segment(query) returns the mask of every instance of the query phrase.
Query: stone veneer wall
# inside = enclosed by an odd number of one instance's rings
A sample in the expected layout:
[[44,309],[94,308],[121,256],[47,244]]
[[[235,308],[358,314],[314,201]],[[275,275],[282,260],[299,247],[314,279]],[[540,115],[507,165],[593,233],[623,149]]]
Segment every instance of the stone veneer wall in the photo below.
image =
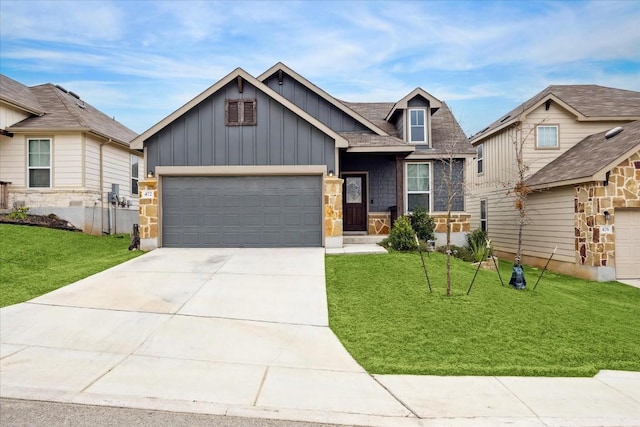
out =
[[[588,267],[615,267],[615,208],[623,208],[640,207],[640,152],[636,152],[631,157],[612,169],[606,186],[601,182],[593,182],[575,186],[575,209],[574,213],[575,227],[575,238],[576,264]],[[611,216],[608,225],[614,225],[614,232],[610,234],[600,234],[601,226],[606,225],[604,211],[608,211]]]
[[342,189],[343,183],[343,179],[336,177],[326,176],[324,179],[324,214],[325,247],[342,247],[343,221]]
[[[139,182],[139,228],[141,243],[141,249],[146,250],[154,249],[158,247],[158,199],[157,178],[147,178]],[[143,191],[152,191],[152,198],[142,198]]]
[[390,213],[386,212],[370,212],[368,215],[368,225],[367,229],[369,235],[388,235],[390,231],[391,219]]
[[[455,233],[462,232],[467,233],[471,231],[471,215],[464,213],[451,213],[451,232]],[[442,214],[435,214],[431,215],[434,220],[436,226],[433,232],[440,233],[446,233],[447,229],[446,227],[447,215],[446,213]]]

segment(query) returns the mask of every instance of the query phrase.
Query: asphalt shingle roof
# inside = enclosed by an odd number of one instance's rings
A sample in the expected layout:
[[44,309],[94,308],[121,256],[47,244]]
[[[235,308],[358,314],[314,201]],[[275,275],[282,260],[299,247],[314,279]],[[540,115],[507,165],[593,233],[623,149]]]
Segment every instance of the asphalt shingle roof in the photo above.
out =
[[49,83],[28,88],[29,92],[41,108],[43,115],[30,117],[10,126],[7,130],[16,131],[23,129],[59,129],[78,130],[85,129],[128,146],[130,141],[137,137],[136,133],[117,121],[98,110],[89,104],[52,84]]
[[28,87],[4,75],[0,74],[0,100],[7,102],[28,110],[39,114],[43,113],[43,109],[36,98]]
[[[402,140],[393,124],[384,120],[396,103],[355,103],[340,101],[345,105],[389,134],[391,137],[383,137],[376,135],[363,133],[353,134],[344,133],[344,137],[348,139],[350,146],[370,146],[413,145]],[[466,136],[444,101],[442,107],[431,116],[432,148],[428,150],[422,150],[422,152],[432,154],[446,154],[448,147],[453,146],[456,152],[470,154],[476,152],[468,141]]]
[[551,162],[529,178],[526,182],[528,186],[543,186],[559,182],[591,177],[624,154],[634,149],[640,150],[640,120],[621,125],[623,131],[609,139],[604,138],[607,131],[588,136],[573,147]]
[[470,138],[473,143],[491,134],[493,130],[501,126],[517,121],[519,115],[551,95],[556,97],[581,114],[586,117],[619,118],[637,119],[640,115],[640,92],[626,90],[595,85],[551,85],[533,97],[504,115],[480,132]]

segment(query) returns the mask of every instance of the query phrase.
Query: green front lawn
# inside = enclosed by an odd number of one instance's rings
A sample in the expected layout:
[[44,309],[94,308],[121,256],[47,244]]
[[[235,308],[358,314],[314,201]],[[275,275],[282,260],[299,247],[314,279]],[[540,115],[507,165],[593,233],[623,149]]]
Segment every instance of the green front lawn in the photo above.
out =
[[613,282],[602,283],[585,281],[547,271],[534,292],[532,289],[540,270],[525,269],[528,290],[518,292],[508,285],[512,264],[501,262],[501,271],[505,286],[501,287],[497,273],[481,270],[470,294],[465,295],[476,267],[456,259],[452,259],[453,297],[445,297],[445,255],[435,252],[425,258],[434,293],[429,294],[419,253],[395,253],[385,255],[326,256],[327,288],[331,327],[354,358],[370,373],[387,374],[562,376],[592,376],[602,369],[640,371],[640,289]]
[[91,236],[80,233],[44,228],[18,225],[0,224],[0,307],[14,304],[28,300],[56,289],[118,264],[142,254],[140,251],[127,251],[130,241],[128,236],[117,236],[101,237]]

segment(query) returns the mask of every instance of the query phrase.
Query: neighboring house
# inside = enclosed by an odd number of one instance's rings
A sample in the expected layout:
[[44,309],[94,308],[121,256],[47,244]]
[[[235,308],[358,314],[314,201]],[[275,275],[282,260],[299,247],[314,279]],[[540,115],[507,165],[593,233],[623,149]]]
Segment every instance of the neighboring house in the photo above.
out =
[[[522,260],[525,265],[542,266],[557,246],[550,265],[551,269],[589,279],[602,281],[629,278],[640,278],[640,253],[637,249],[640,238],[640,153],[639,123],[633,121],[640,120],[640,92],[590,85],[550,86],[469,139],[477,150],[475,165],[468,166],[468,180],[473,197],[468,208],[472,214],[472,226],[487,229],[497,254],[512,259],[516,251],[518,235],[518,220],[513,198],[506,193],[515,183],[516,162],[514,144],[523,142],[523,163],[528,167],[526,185],[532,190],[526,203],[527,223],[523,230]],[[606,139],[605,134],[615,127],[623,127],[623,132]]]
[[475,153],[446,104],[421,89],[415,90],[396,103],[349,103],[336,99],[280,62],[256,78],[238,68],[132,141],[132,148],[144,150],[147,169],[155,178],[141,182],[141,233],[143,247],[172,246],[178,247],[227,246],[342,246],[344,234],[388,234],[394,216],[410,212],[416,206],[423,206],[440,221],[438,231],[443,232],[442,214],[446,209],[446,192],[443,185],[444,158],[454,158],[453,229],[455,241],[461,244],[469,227],[469,216],[466,212],[463,179],[465,161]]
[[[132,223],[137,222],[138,205],[137,182],[143,174],[141,152],[129,149],[129,142],[138,135],[118,122],[97,110],[72,92],[50,83],[29,87],[0,74],[0,196],[1,208],[6,210],[24,206],[30,208],[29,213],[57,215],[87,233],[99,235],[103,233],[130,232]],[[109,203],[108,196],[114,185],[118,187],[118,203]]]

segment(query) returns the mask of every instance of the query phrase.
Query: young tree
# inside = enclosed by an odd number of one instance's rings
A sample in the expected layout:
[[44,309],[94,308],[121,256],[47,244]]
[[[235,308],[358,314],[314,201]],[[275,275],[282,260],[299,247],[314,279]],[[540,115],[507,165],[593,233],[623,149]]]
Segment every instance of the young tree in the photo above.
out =
[[463,159],[465,153],[470,154],[473,150],[462,130],[455,121],[454,116],[451,114],[446,117],[446,127],[450,130],[441,147],[442,156],[439,161],[442,168],[441,179],[442,193],[445,199],[446,213],[446,295],[451,296],[451,263],[452,249],[451,236],[453,223],[452,218],[452,213],[455,207],[456,201],[464,197],[465,191]]

